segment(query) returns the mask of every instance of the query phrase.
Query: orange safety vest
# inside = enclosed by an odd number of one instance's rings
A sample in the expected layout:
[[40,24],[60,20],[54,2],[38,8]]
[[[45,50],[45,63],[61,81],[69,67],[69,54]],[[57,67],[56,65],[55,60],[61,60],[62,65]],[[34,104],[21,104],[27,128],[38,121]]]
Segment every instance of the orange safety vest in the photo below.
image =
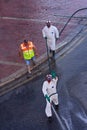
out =
[[25,60],[28,60],[34,57],[35,56],[33,48],[34,46],[32,42],[30,41],[28,41],[28,45],[26,47],[24,43],[21,44],[21,49],[23,53],[23,56]]

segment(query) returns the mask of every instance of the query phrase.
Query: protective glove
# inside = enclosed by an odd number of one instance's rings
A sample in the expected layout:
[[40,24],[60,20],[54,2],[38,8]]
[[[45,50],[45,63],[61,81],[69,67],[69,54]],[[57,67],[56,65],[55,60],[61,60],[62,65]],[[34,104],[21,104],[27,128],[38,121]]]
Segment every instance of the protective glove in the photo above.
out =
[[53,71],[51,72],[52,78],[56,78],[56,73]]
[[48,101],[49,102],[50,102],[50,98],[46,93],[45,97]]

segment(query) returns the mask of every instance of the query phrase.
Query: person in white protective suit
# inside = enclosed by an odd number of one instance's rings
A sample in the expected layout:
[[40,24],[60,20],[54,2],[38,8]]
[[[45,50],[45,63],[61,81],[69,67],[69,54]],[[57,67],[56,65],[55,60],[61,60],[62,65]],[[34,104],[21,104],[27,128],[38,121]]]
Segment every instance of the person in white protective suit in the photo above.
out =
[[46,106],[45,110],[46,116],[47,116],[49,121],[53,120],[52,119],[52,115],[51,104],[53,102],[55,106],[55,109],[58,109],[58,103],[59,105],[58,99],[58,95],[56,87],[57,85],[58,77],[56,76],[53,77],[53,79],[51,74],[48,74],[46,77],[46,79],[43,84],[42,89],[42,93],[43,91],[44,96],[46,99]]
[[56,43],[57,39],[58,41],[59,36],[59,32],[57,28],[51,24],[51,21],[47,21],[46,24],[46,26],[42,29],[42,33],[43,37],[44,38],[48,41],[47,42],[48,49],[52,55],[52,58],[55,59],[55,55]]

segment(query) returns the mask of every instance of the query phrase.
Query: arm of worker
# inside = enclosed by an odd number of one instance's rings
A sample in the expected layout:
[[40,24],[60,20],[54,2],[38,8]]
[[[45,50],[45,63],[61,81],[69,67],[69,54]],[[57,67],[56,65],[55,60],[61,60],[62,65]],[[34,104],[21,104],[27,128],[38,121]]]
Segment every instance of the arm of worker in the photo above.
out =
[[59,38],[59,32],[57,28],[55,26],[55,34],[56,42]]
[[48,39],[47,38],[45,31],[45,28],[42,29],[42,34],[44,39]]
[[58,77],[56,75],[56,77],[52,79],[55,85],[57,85],[58,81]]
[[35,55],[36,56],[37,56],[38,58],[39,54],[35,45],[33,45],[33,47]]
[[19,50],[18,54],[21,59],[23,59],[23,53],[20,47],[19,46]]

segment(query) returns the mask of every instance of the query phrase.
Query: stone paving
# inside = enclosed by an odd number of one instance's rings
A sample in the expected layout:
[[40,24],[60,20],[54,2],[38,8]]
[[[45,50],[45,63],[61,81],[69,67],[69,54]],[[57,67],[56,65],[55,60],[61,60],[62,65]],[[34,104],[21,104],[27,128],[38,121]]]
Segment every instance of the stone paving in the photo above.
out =
[[[1,79],[5,78],[19,70],[23,68],[25,63],[18,56],[18,49],[20,44],[24,39],[28,39],[34,42],[34,43],[38,49],[39,55],[39,57],[44,53],[46,52],[46,48],[45,41],[42,36],[42,29],[45,25],[45,23],[49,18],[55,26],[61,31],[61,29],[62,29],[69,18],[75,11],[81,8],[85,8],[85,5],[87,5],[87,0],[75,0],[71,1],[67,0],[60,0],[62,1],[55,0],[55,3],[53,0],[49,1],[51,0],[21,0],[21,2],[20,2],[17,0],[1,0],[0,3],[0,79]],[[78,26],[80,26],[80,24],[78,24],[80,20],[79,17],[81,17],[86,16],[87,12],[87,10],[85,10],[80,12],[76,15],[76,18],[73,18],[65,29],[60,38],[57,44],[63,41],[72,31],[74,29]]]

